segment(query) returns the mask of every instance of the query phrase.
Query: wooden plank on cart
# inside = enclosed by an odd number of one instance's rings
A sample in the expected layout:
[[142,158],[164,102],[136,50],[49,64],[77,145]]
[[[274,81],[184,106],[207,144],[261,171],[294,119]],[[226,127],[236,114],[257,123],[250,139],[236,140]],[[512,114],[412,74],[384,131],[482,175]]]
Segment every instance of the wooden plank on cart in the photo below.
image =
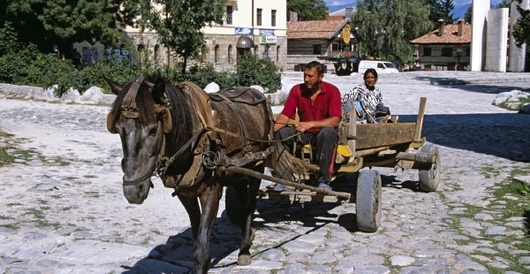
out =
[[390,146],[413,142],[415,135],[416,123],[389,123],[385,124],[358,124],[356,132],[356,150],[378,147],[385,146]]

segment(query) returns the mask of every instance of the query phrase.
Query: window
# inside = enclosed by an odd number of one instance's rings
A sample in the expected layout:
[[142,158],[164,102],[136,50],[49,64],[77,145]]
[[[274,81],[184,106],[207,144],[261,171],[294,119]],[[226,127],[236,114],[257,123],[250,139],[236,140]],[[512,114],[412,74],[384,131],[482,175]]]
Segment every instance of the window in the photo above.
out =
[[431,56],[431,48],[424,48],[423,51],[423,56]]
[[333,43],[332,46],[332,51],[356,51],[357,49],[356,44],[353,42],[348,43],[350,44],[345,44],[342,42],[338,42],[340,43]]
[[272,27],[276,26],[276,10],[271,10],[271,26],[274,26]]
[[280,60],[280,46],[278,45],[276,49],[276,61],[279,62]]
[[321,54],[321,45],[317,44],[315,45],[313,45],[313,54]]
[[219,62],[219,45],[216,45],[214,49],[214,62],[217,63]]
[[227,25],[231,25],[233,22],[233,7],[231,6],[226,6],[226,23]]
[[232,50],[233,46],[232,48],[232,45],[229,45],[228,48],[228,53],[227,51],[228,55],[227,53],[228,57],[228,61],[229,63],[233,63]]
[[155,63],[158,63],[159,51],[160,47],[159,44],[156,44],[154,47],[153,58],[154,56]]
[[452,50],[454,49],[450,48],[442,48],[442,56],[447,57],[451,57],[452,55]]
[[257,9],[257,20],[256,25],[258,26],[262,26],[262,9]]
[[470,48],[466,48],[466,56],[470,56]]

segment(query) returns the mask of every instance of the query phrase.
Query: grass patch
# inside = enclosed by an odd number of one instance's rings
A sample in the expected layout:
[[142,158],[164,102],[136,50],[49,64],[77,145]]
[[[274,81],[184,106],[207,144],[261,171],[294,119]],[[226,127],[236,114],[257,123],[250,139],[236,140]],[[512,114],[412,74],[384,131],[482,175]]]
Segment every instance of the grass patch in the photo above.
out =
[[526,103],[530,103],[530,97],[525,97],[527,98],[519,98],[519,105],[517,109],[515,109],[511,108],[509,103],[507,102],[505,102],[501,103],[500,107],[509,110],[520,110],[522,106]]
[[0,167],[2,167],[14,163],[15,157],[7,152],[7,148],[5,147],[0,147]]
[[487,166],[482,168],[482,172],[481,172],[485,177],[486,178],[490,179],[493,175],[495,177],[499,176],[500,172],[501,171],[492,166]]
[[99,193],[94,191],[86,191],[85,194],[91,198],[99,198]]

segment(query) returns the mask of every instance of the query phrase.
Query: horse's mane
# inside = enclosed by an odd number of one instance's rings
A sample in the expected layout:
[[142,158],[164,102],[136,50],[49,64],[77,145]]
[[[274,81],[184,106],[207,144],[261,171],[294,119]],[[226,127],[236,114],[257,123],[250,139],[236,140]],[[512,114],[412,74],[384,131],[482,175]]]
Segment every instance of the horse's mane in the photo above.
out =
[[[146,82],[153,83],[154,87],[164,87],[164,91],[156,91],[160,94],[164,92],[168,99],[171,106],[172,130],[168,133],[166,142],[174,144],[177,149],[184,145],[191,137],[193,133],[193,125],[191,111],[181,90],[172,84],[157,73],[145,77],[145,82],[141,84],[136,97],[136,102],[138,109],[140,122],[142,126],[146,126],[156,122],[156,104],[164,104],[157,96],[153,96],[154,91],[150,91]],[[123,86],[122,90],[117,96],[112,106],[110,113],[119,117],[123,100],[133,82],[132,81]],[[183,154],[183,160],[187,156]],[[174,163],[179,161],[177,159]]]
[[[139,117],[142,127],[156,122],[155,109],[155,104],[146,84],[144,82],[140,87],[136,96],[136,103],[141,116]],[[115,117],[119,117],[123,101],[125,97],[133,82],[131,81],[123,86],[121,92],[117,96],[114,102],[109,113]]]

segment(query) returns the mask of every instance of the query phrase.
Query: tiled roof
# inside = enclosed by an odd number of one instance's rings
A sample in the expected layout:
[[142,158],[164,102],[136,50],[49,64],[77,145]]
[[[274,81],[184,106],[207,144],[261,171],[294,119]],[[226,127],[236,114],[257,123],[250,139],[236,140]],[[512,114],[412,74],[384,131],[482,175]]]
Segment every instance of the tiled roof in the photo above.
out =
[[287,39],[329,39],[347,22],[343,18],[339,20],[325,20],[303,21],[299,21],[287,23]]
[[471,35],[472,29],[471,25],[467,23],[463,23],[463,27],[462,36],[458,36],[458,24],[454,24],[446,25],[444,27],[443,35],[441,36],[438,35],[439,29],[433,31],[415,39],[411,40],[411,44],[466,44],[471,43]]

